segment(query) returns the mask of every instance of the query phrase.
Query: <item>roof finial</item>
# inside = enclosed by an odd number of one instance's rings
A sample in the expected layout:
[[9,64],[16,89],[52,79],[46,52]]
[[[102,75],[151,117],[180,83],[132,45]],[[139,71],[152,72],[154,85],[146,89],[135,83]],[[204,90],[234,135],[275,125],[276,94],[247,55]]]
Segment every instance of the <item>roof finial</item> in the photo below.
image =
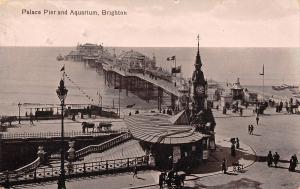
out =
[[197,37],[198,43],[198,54],[199,52],[199,43],[200,37],[198,33]]

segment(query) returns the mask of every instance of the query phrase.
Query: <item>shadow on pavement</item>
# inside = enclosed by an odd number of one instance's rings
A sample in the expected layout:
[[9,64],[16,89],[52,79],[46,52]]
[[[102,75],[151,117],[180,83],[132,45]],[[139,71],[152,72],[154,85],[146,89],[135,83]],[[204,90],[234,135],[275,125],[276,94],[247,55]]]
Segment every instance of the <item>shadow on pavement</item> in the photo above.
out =
[[[231,189],[236,188],[251,189],[261,189],[260,185],[263,183],[246,178],[241,178],[241,179],[234,181],[228,182],[230,183],[220,185],[212,186],[206,186],[197,182],[195,187],[193,188],[202,189]],[[200,180],[199,182],[201,182]]]
[[257,134],[251,134],[254,136],[261,136],[263,135]]
[[235,157],[231,156],[231,149],[228,147],[223,147],[219,145],[217,145],[217,150],[211,154],[211,155],[208,160],[205,161],[207,162],[203,162],[196,167],[195,167],[191,170],[190,174],[201,174],[212,173],[221,171],[221,164],[224,158],[226,159],[227,163],[227,167],[231,167],[233,162],[237,162],[239,160],[244,159],[242,160],[254,161],[256,160],[256,156],[252,154],[245,152],[245,149],[237,149]]

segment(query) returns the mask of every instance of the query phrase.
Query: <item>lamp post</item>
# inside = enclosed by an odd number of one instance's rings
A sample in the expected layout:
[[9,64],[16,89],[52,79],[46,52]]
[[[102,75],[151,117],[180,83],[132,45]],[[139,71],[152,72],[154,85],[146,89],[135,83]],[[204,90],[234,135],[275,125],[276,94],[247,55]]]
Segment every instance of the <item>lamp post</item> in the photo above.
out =
[[58,182],[58,189],[64,189],[66,188],[65,183],[65,177],[64,160],[65,159],[64,152],[64,111],[65,99],[67,95],[68,90],[65,88],[64,81],[65,80],[61,79],[57,90],[56,91],[58,97],[61,103],[61,159],[60,176]]
[[20,123],[20,118],[21,120],[20,115],[20,111],[21,103],[19,101],[18,106],[19,114],[18,119],[19,125]]
[[101,107],[102,107],[102,96],[99,90],[97,93],[99,102],[98,102]]

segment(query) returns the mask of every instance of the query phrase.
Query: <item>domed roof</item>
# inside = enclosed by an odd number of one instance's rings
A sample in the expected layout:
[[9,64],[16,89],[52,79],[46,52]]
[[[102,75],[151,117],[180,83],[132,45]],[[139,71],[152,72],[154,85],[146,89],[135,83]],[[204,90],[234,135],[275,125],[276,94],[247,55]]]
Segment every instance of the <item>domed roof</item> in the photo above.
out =
[[136,51],[130,50],[131,51],[127,51],[121,54],[121,56],[120,54],[118,58],[121,59],[130,59],[145,60],[143,59],[147,60],[150,60],[150,58],[141,53]]

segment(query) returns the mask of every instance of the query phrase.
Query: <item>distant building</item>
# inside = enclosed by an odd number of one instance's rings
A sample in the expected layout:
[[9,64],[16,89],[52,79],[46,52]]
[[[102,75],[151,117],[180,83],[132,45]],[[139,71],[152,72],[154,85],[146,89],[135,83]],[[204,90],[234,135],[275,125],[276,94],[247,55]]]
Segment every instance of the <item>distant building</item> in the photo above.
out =
[[78,44],[76,49],[75,51],[71,51],[66,57],[67,60],[80,61],[84,61],[89,62],[92,60],[93,64],[97,58],[103,51],[103,47],[104,46],[95,44],[87,43],[86,43],[82,45],[80,44]]
[[123,64],[123,66],[125,66],[129,69],[133,69],[131,70],[138,69],[155,69],[156,67],[156,59],[154,55],[152,59],[139,52],[131,50],[129,51],[127,51],[118,56],[118,62],[119,64]]
[[225,107],[229,108],[233,101],[233,97],[232,95],[227,93],[228,94],[221,94],[220,99],[220,107]]
[[233,84],[231,88],[231,92],[232,94],[233,100],[243,100],[243,96],[244,94],[243,92],[244,88],[242,87],[240,83],[239,78],[236,79],[238,80],[234,83]]

